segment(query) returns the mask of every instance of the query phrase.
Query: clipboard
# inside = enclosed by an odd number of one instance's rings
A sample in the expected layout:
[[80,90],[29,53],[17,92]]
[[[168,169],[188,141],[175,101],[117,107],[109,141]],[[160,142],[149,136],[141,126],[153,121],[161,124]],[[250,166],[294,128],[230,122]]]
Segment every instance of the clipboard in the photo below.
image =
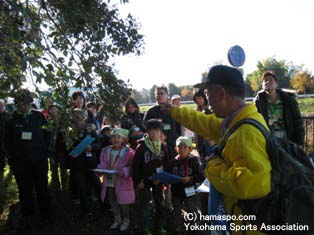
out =
[[94,138],[90,136],[86,136],[73,150],[69,153],[70,156],[74,158],[78,157],[82,152],[84,152],[87,146],[94,142],[95,138]]
[[152,181],[157,180],[164,184],[171,184],[179,182],[181,182],[182,178],[182,177],[177,176],[164,171],[161,171],[157,173],[147,178]]

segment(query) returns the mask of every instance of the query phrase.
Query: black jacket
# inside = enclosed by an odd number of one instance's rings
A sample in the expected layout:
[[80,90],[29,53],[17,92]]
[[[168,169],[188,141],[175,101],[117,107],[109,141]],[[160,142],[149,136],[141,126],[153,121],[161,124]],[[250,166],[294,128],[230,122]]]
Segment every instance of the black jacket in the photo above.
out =
[[141,131],[145,132],[145,130],[143,126],[142,127],[143,122],[144,114],[139,112],[134,112],[136,113],[125,113],[121,118],[121,128],[127,129],[129,130],[134,126],[138,127]]
[[156,173],[156,168],[161,167],[161,166],[165,167],[168,162],[169,158],[167,154],[168,152],[165,145],[161,144],[160,156],[157,156],[152,152],[149,150],[144,141],[145,140],[141,140],[138,145],[136,149],[132,164],[132,176],[135,187],[143,180],[146,187],[150,187],[154,185],[146,178]]
[[92,169],[96,168],[99,162],[100,150],[100,144],[95,131],[88,133],[84,130],[73,145],[69,152],[70,152],[78,145],[79,145],[84,138],[88,136],[92,137],[95,139],[91,145],[92,147],[91,153],[90,157],[84,150],[79,156],[75,157],[67,156],[69,158],[70,166],[71,169],[76,169],[85,170]]
[[181,177],[189,176],[191,177],[191,181],[186,184],[185,184],[181,182],[175,183],[171,185],[171,191],[173,196],[176,197],[184,198],[186,197],[185,192],[185,188],[188,187],[195,185],[197,183],[201,184],[203,182],[204,178],[202,174],[202,170],[197,157],[190,155],[189,157],[182,159],[174,159],[170,160],[165,170],[170,173]]
[[[41,112],[32,110],[30,113],[23,115],[24,114],[19,114],[15,111],[9,120],[5,132],[4,146],[8,154],[8,158],[16,160],[42,160],[48,158],[49,132],[44,128],[47,124],[47,120]],[[22,139],[22,132],[31,132],[31,139],[29,140]]]
[[5,131],[7,124],[8,120],[10,119],[10,115],[9,113],[5,111],[6,112],[0,113],[0,155],[5,155],[4,146],[4,141],[3,143]]
[[[277,93],[281,96],[283,104],[284,120],[286,133],[288,139],[300,145],[304,145],[304,138],[305,132],[303,123],[298,105],[294,95],[290,93],[285,92],[277,88]],[[268,106],[267,95],[265,91],[260,91],[255,98],[255,104],[258,110],[264,117],[268,126],[269,126]]]

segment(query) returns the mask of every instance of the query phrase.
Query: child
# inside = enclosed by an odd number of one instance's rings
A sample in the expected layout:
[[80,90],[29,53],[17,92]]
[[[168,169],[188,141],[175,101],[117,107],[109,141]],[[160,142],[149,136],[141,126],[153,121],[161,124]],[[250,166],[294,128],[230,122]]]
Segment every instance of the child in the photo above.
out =
[[134,203],[135,199],[135,195],[133,186],[133,182],[131,176],[131,169],[132,161],[134,154],[134,150],[125,145],[126,140],[128,135],[128,130],[120,128],[114,128],[111,135],[111,139],[112,145],[105,147],[102,151],[100,157],[100,163],[98,168],[109,170],[114,170],[118,172],[115,174],[105,174],[103,178],[101,196],[102,201],[104,201],[107,192],[109,199],[109,203],[113,212],[114,216],[114,221],[110,228],[111,229],[115,229],[120,228],[120,231],[124,231],[127,230],[130,224],[129,211],[129,204]]
[[[95,131],[89,132],[86,124],[87,114],[84,110],[78,109],[74,109],[73,126],[73,134],[75,142],[72,147],[73,149],[87,136],[95,138],[94,142],[86,147],[85,151],[76,157],[70,157],[70,186],[72,195],[73,203],[75,204],[79,204],[84,213],[90,211],[91,185],[95,191],[99,196],[100,187],[100,183],[98,178],[89,169],[97,167],[97,157],[99,154],[99,148],[100,148]],[[78,203],[77,198],[80,198],[79,202]]]
[[172,201],[173,206],[174,210],[174,219],[172,224],[173,226],[171,230],[177,232],[181,229],[184,223],[181,215],[181,211],[185,205],[186,209],[184,210],[190,213],[197,212],[196,200],[195,183],[201,183],[204,179],[200,165],[197,157],[191,155],[192,147],[193,146],[191,138],[180,136],[176,141],[176,150],[179,154],[174,159],[170,160],[165,170],[170,173],[178,176],[183,177],[181,182],[175,183],[171,185]]
[[99,136],[98,134],[100,141],[102,149],[103,148],[108,146],[111,145],[110,137],[111,133],[111,127],[109,125],[105,125],[101,128],[100,132]]
[[136,150],[132,166],[134,186],[136,190],[136,200],[137,214],[136,218],[138,219],[137,223],[143,235],[145,230],[149,230],[149,222],[150,214],[149,206],[151,198],[151,188],[152,190],[155,209],[154,228],[157,233],[161,226],[161,222],[164,215],[162,184],[154,184],[146,178],[156,173],[164,167],[168,160],[168,156],[166,148],[167,147],[161,144],[160,138],[162,127],[162,122],[156,119],[152,119],[147,122],[147,136],[144,137],[144,140],[139,141]]

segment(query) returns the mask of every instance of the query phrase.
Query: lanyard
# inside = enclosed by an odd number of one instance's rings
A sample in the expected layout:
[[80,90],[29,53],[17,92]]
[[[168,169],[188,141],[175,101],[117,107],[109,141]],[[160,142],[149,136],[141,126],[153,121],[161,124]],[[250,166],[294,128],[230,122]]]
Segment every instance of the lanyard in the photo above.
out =
[[119,156],[123,147],[119,150],[119,151],[114,162],[113,163],[112,165],[112,158],[113,158],[112,153],[112,149],[111,147],[109,157],[110,161],[109,168],[110,170],[114,170],[116,166],[119,159]]

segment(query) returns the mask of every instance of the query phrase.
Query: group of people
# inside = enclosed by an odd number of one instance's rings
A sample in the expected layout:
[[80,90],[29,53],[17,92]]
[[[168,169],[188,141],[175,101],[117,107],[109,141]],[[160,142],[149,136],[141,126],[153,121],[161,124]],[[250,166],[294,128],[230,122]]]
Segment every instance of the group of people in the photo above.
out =
[[[20,225],[24,228],[30,225],[34,211],[34,191],[36,192],[40,217],[43,223],[47,222],[51,216],[51,196],[48,190],[48,155],[54,185],[62,190],[68,187],[71,192],[73,204],[78,204],[84,213],[88,212],[93,197],[99,198],[100,202],[109,204],[115,219],[109,229],[127,230],[132,222],[144,234],[159,234],[163,228],[170,234],[183,234],[182,208],[188,212],[195,212],[199,210],[204,214],[213,213],[213,205],[208,205],[207,194],[198,195],[194,190],[207,178],[213,188],[221,194],[226,214],[241,214],[240,208],[236,206],[237,200],[264,197],[271,191],[271,166],[266,149],[266,141],[263,135],[252,125],[242,125],[229,137],[219,156],[215,155],[217,147],[225,135],[236,123],[245,118],[255,119],[271,131],[274,136],[287,138],[302,146],[304,142],[304,129],[299,108],[294,96],[279,89],[276,76],[272,71],[265,72],[262,77],[263,91],[259,92],[253,103],[247,104],[244,99],[244,82],[242,74],[235,68],[222,65],[212,66],[205,80],[194,86],[198,89],[192,98],[197,105],[195,110],[180,106],[180,96],[173,96],[172,103],[168,101],[168,91],[166,87],[155,87],[156,105],[150,108],[144,116],[133,98],[129,98],[125,103],[125,112],[121,119],[121,126],[104,125],[97,105],[92,102],[86,103],[84,94],[79,91],[72,93],[73,104],[71,126],[71,134],[74,140],[69,150],[66,145],[65,137],[61,130],[62,120],[58,114],[58,105],[51,103],[48,107],[46,118],[42,112],[30,109],[33,101],[31,92],[25,89],[18,91],[15,97],[16,110],[10,115],[5,110],[5,103],[0,101],[1,135],[1,148],[0,171],[4,168],[4,156],[6,157],[17,182],[22,216]],[[161,171],[166,171],[183,179],[171,185],[165,185],[157,180],[149,180],[149,177]],[[196,133],[196,146],[199,157],[192,155],[193,144],[191,138],[184,136],[184,126]],[[93,139],[76,157],[68,154],[88,137]],[[134,219],[130,217],[130,210],[134,210]],[[66,169],[70,169],[70,176],[68,180]],[[173,223],[164,223],[171,217]]]

